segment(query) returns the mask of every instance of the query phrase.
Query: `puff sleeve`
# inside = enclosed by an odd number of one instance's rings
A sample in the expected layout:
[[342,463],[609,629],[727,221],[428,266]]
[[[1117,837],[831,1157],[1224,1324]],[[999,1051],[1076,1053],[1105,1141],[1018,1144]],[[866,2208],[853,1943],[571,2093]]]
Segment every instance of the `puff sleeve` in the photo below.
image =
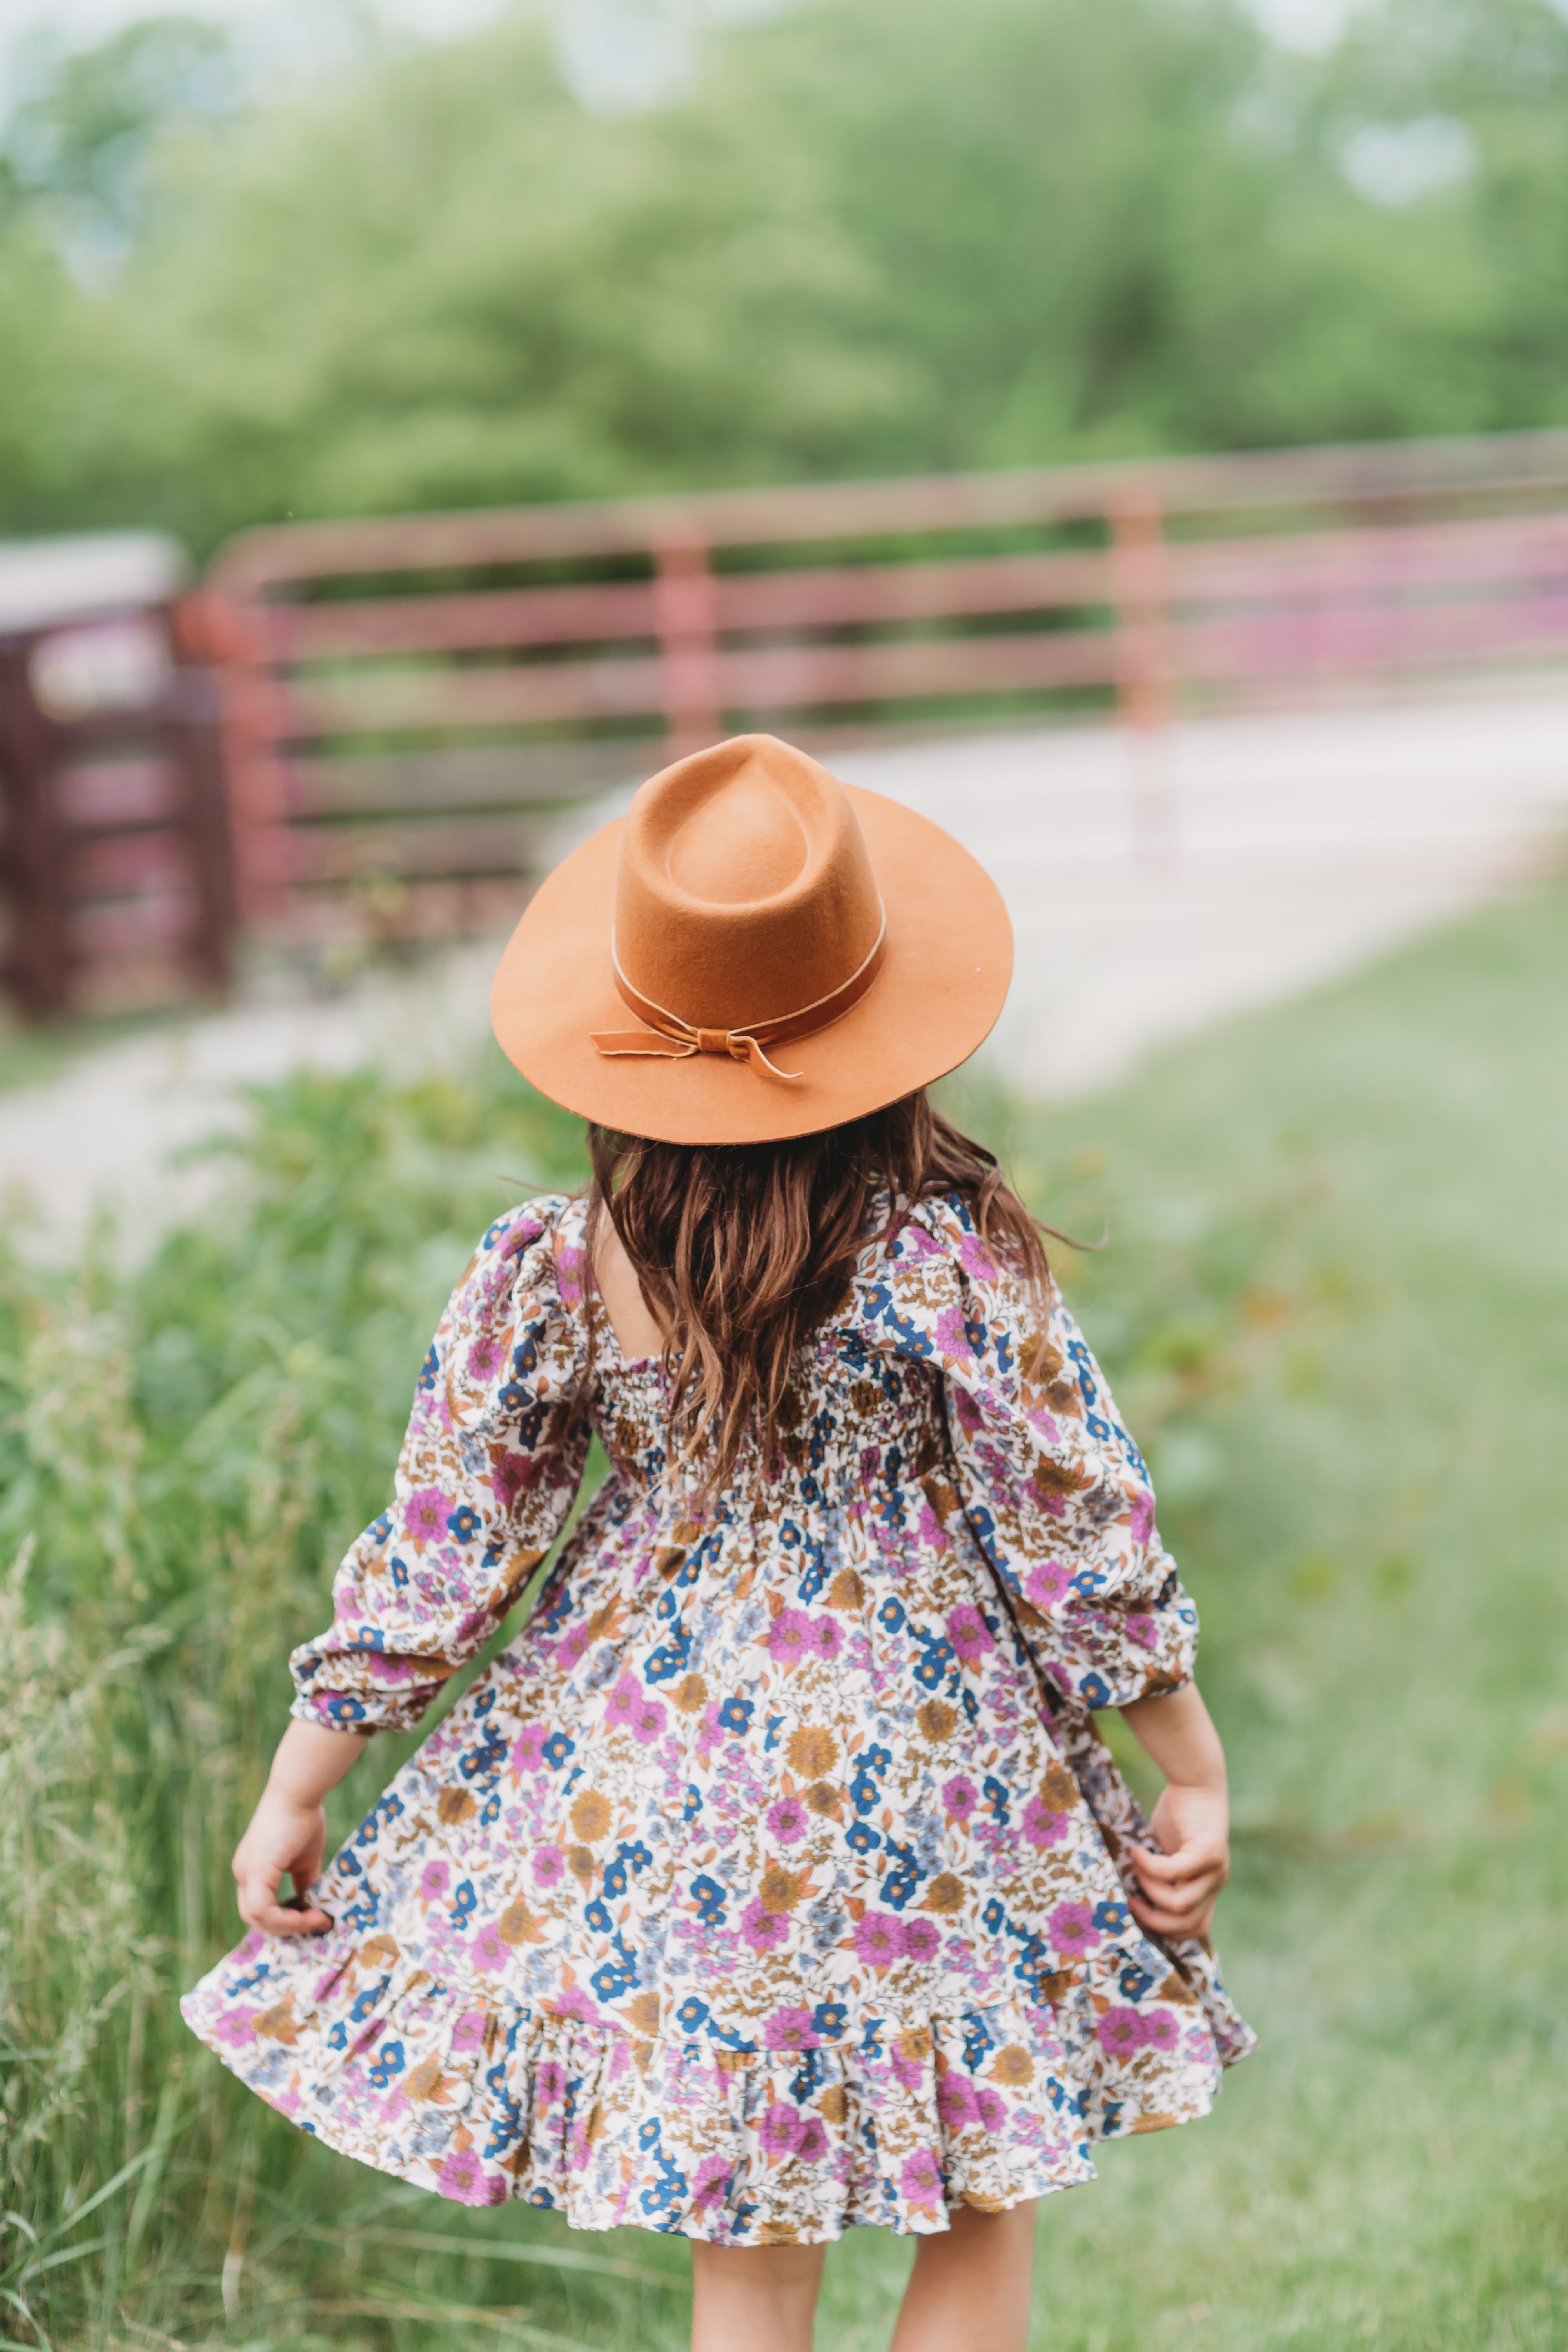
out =
[[568,1311],[569,1261],[557,1262],[553,1228],[565,1202],[549,1197],[507,1214],[489,1228],[447,1307],[422,1369],[395,1475],[394,1502],[353,1545],[334,1580],[331,1628],[292,1654],[295,1717],[362,1731],[413,1729],[445,1680],[478,1651],[563,1526],[581,1482],[590,1433],[578,1396],[585,1376],[576,1323]]
[[1040,1670],[1068,1702],[1093,1710],[1172,1691],[1191,1677],[1196,1650],[1197,1614],[1155,1529],[1153,1496],[1141,1455],[1121,1424],[1100,1370],[1053,1285],[1047,1295],[1045,1325],[1023,1282],[988,1252],[961,1196],[922,1202],[902,1223],[865,1298],[866,1338],[900,1356],[931,1362],[942,1374],[957,1495],[928,1477],[925,1492],[940,1524],[963,1516],[1003,1587]]

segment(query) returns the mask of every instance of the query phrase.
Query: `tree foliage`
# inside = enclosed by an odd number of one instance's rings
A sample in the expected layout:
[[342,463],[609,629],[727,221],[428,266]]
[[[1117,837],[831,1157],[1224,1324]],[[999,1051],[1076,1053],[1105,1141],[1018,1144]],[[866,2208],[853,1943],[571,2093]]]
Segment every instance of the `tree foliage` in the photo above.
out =
[[[361,71],[237,111],[210,37],[163,17],[59,65],[12,119],[0,180],[0,528],[163,520],[202,547],[251,519],[1066,458],[1161,447],[1217,447],[1533,425],[1563,415],[1568,27],[1550,0],[1390,0],[1321,61],[1281,54],[1232,0],[800,0],[776,16],[715,32],[679,91],[635,113],[594,112],[565,84],[542,6],[522,5],[485,33],[416,53],[368,55]],[[112,220],[123,254],[113,274],[83,271],[61,221]],[[1423,152],[1450,158],[1424,182]]]

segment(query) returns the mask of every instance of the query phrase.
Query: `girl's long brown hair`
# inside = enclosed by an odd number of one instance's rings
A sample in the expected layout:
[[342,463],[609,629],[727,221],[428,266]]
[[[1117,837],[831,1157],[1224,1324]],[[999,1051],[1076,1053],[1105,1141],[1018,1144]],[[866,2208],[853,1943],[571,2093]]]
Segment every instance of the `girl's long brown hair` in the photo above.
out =
[[648,1140],[589,1125],[588,1139],[594,1173],[586,1234],[591,1257],[606,1213],[627,1253],[648,1307],[668,1335],[663,1360],[672,1375],[671,1425],[687,1461],[700,1467],[700,1492],[709,1496],[726,1480],[751,1430],[770,1448],[794,1356],[805,1339],[844,1300],[880,1192],[888,1196],[887,1224],[923,1197],[955,1191],[963,1195],[988,1245],[1041,1295],[1048,1279],[1040,1231],[989,1153],[950,1124],[921,1090],[863,1118],[805,1137],[750,1145],[694,1146]]

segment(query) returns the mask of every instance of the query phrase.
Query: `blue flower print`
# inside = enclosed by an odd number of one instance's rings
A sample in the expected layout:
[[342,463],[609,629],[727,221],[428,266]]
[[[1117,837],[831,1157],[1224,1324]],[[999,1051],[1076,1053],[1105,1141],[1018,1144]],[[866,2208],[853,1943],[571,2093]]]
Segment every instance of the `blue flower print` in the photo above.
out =
[[392,2041],[383,2046],[369,2072],[369,2078],[378,2090],[389,2089],[394,2078],[404,2070],[405,2057],[402,2042]]
[[478,1907],[478,1895],[470,1880],[464,1879],[455,1889],[449,1916],[452,1927],[458,1932],[462,1932],[468,1920]]

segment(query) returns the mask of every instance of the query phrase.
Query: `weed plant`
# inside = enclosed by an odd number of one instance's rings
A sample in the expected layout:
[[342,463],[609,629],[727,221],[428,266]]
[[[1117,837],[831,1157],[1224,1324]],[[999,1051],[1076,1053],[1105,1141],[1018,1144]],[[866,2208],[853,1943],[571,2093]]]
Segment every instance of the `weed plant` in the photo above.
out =
[[[1251,1019],[1166,1055],[1139,1085],[1049,1114],[973,1093],[953,1107],[1005,1150],[1034,1206],[1107,1249],[1058,1265],[1154,1464],[1163,1525],[1205,1610],[1204,1680],[1234,1757],[1238,1877],[1220,1914],[1228,1975],[1266,2043],[1205,2125],[1106,2151],[1101,2183],[1044,2212],[1036,2344],[1053,2352],[1132,2352],[1132,2347],[1560,2352],[1568,2292],[1568,1976],[1558,1922],[1568,1885],[1561,1430],[1568,1372],[1562,1005],[1568,997],[1568,897],[1558,890],[1487,916],[1300,1006]],[[427,1332],[479,1231],[506,1202],[583,1173],[577,1129],[490,1061],[439,1085],[302,1076],[257,1096],[219,1204],[136,1264],[106,1229],[68,1276],[0,1269],[0,2340],[85,2352],[161,2346],[448,2352],[483,2343],[675,2350],[687,2327],[685,2251],[647,2232],[574,2237],[550,2214],[446,2206],[331,2155],[243,2092],[183,2029],[174,1998],[237,1935],[226,1861],[287,1709],[287,1651],[324,1620],[331,1563],[381,1505]],[[909,2248],[859,2231],[830,2257],[818,2342],[829,2352],[884,2345]],[[334,1828],[350,1827],[408,1744],[376,1740],[335,1801]]]

